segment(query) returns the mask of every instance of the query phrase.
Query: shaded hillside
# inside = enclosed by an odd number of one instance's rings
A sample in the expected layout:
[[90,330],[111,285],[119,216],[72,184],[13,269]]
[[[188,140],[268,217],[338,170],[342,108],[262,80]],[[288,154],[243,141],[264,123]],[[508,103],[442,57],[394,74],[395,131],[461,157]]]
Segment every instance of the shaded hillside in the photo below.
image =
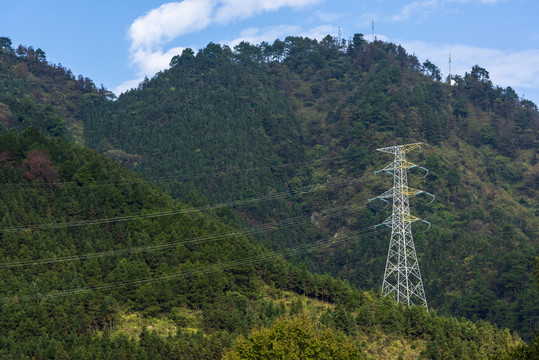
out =
[[[192,359],[216,359],[226,352],[231,356],[246,347],[245,341],[283,328],[281,333],[302,331],[302,349],[307,352],[320,351],[363,358],[441,358],[472,358],[511,355],[513,351],[526,351],[518,337],[484,322],[477,323],[438,316],[421,308],[406,308],[368,292],[360,292],[345,282],[326,275],[314,275],[287,262],[281,255],[268,251],[237,230],[222,224],[215,216],[184,205],[102,156],[64,141],[46,138],[32,127],[20,135],[10,132],[0,135],[0,151],[3,155],[0,165],[2,226],[0,238],[0,357],[19,359],[37,358]],[[329,242],[312,243],[309,249],[338,243],[339,237]],[[271,341],[276,347],[288,344],[283,339],[275,338]]]
[[[411,174],[410,185],[437,195],[435,204],[413,199],[413,213],[436,224],[427,234],[416,230],[416,244],[430,306],[443,312],[475,319],[488,319],[530,337],[538,321],[537,292],[531,274],[533,257],[538,253],[537,214],[538,165],[536,156],[539,113],[534,103],[520,99],[512,89],[493,86],[486,70],[477,65],[462,77],[455,76],[456,87],[441,82],[439,70],[430,61],[421,64],[402,47],[378,41],[369,44],[357,33],[351,42],[338,43],[329,36],[320,42],[297,36],[258,45],[243,43],[233,49],[211,43],[195,55],[189,48],[171,61],[171,67],[112,102],[102,99],[82,104],[86,143],[102,152],[113,151],[141,158],[134,169],[149,178],[168,179],[163,186],[176,196],[196,204],[206,197],[212,202],[222,202],[320,184],[348,182],[329,191],[304,196],[269,207],[261,204],[234,212],[247,221],[279,220],[300,214],[316,219],[318,213],[342,206],[354,209],[391,186],[389,177],[371,175],[392,159],[375,153],[377,147],[420,141],[426,143],[422,151],[410,155],[410,160],[431,169],[427,179]],[[389,237],[373,236],[338,249],[321,251],[305,260],[311,269],[343,277],[363,288],[376,289],[380,286]],[[377,224],[387,218],[387,211],[377,211],[381,206],[374,204],[363,211],[318,223],[318,229],[303,227],[291,232],[280,231],[262,238],[276,249]]]

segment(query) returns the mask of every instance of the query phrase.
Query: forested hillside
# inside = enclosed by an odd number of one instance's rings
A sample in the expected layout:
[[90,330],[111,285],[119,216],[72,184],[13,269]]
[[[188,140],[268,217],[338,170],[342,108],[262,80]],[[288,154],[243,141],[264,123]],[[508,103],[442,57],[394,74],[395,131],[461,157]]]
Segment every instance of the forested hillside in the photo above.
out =
[[[429,305],[441,312],[475,320],[486,319],[530,337],[538,323],[538,291],[532,276],[533,260],[538,253],[537,208],[539,170],[537,160],[539,116],[535,103],[519,98],[511,88],[500,88],[491,83],[487,69],[476,66],[463,76],[453,76],[454,86],[442,81],[438,67],[427,61],[423,64],[399,46],[379,41],[368,43],[357,33],[350,42],[337,43],[330,35],[320,42],[297,36],[258,45],[242,43],[233,49],[212,43],[195,54],[190,48],[171,60],[171,68],[140,84],[139,88],[121,95],[117,101],[95,97],[79,103],[86,144],[126,164],[146,178],[156,180],[174,196],[195,205],[220,203],[325,185],[324,191],[315,191],[272,204],[258,203],[234,210],[235,218],[227,221],[255,224],[270,221],[277,223],[299,216],[309,216],[316,227],[304,225],[259,236],[260,240],[278,250],[317,239],[364,229],[382,222],[391,210],[378,203],[364,202],[391,187],[390,176],[372,174],[392,159],[375,152],[378,147],[421,141],[424,149],[410,155],[410,160],[429,169],[428,176],[411,171],[410,185],[437,195],[432,205],[422,198],[412,200],[412,213],[435,224],[427,233],[415,227],[415,241]],[[365,289],[379,289],[389,240],[387,234],[362,237],[353,243],[300,256],[309,269],[321,273],[328,272]],[[350,213],[329,217],[328,210],[345,209]]]
[[20,45],[14,50],[11,40],[6,37],[0,37],[0,126],[5,129],[15,129],[19,131],[32,126],[51,136],[60,136],[71,137],[78,141],[82,141],[82,125],[78,117],[77,108],[82,99],[97,97],[111,98],[113,94],[102,88],[98,90],[90,79],[81,75],[77,77],[73,75],[71,71],[60,64],[51,64],[47,62],[46,52],[39,48],[35,49],[31,46]]
[[[538,319],[532,260],[537,253],[537,110],[535,105],[489,83],[487,70],[476,67],[453,87],[440,82],[436,67],[429,63],[421,65],[401,48],[382,42],[366,43],[358,34],[351,43],[338,44],[329,37],[321,42],[298,37],[256,46],[243,43],[233,50],[213,43],[195,55],[190,49],[171,60],[172,67],[112,102],[113,94],[60,66],[47,63],[44,51],[22,46],[14,51],[8,38],[0,38],[0,166],[2,226],[0,232],[0,358],[227,358],[264,357],[315,352],[331,358],[532,358],[538,342],[525,347],[517,336],[476,319],[488,319],[529,339]],[[373,151],[377,147],[416,141],[426,142],[421,152],[410,154],[410,160],[429,168],[429,175],[411,174],[410,185],[438,195],[434,204],[419,198],[412,203],[413,213],[435,224],[426,234],[419,226],[414,231],[430,309],[406,308],[378,295],[389,236],[388,229],[372,227],[387,218],[389,208],[367,200],[391,187],[389,176],[371,175],[391,159]],[[168,190],[172,197],[99,154],[68,141],[84,142]]]
[[[0,146],[3,156],[0,168],[2,200],[2,218],[0,256],[0,357],[19,359],[39,358],[84,359],[102,358],[119,359],[198,359],[268,357],[297,352],[344,359],[369,358],[471,358],[497,356],[509,358],[527,350],[517,336],[486,323],[440,317],[419,307],[407,308],[368,292],[360,292],[346,282],[311,273],[285,261],[290,252],[274,253],[255,243],[246,233],[222,224],[212,213],[215,209],[195,209],[182,204],[102,156],[63,140],[49,139],[32,127],[20,134],[9,132],[0,135]],[[343,242],[338,238],[331,241],[316,242],[294,251],[309,251]]]

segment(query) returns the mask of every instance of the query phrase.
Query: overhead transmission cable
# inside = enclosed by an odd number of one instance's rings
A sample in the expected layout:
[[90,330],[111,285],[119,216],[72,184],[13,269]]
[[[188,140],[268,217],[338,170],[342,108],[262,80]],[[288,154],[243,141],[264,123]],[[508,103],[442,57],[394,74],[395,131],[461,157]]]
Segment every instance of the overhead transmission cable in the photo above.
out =
[[328,156],[312,160],[274,165],[260,167],[244,168],[232,168],[224,170],[214,170],[209,172],[162,177],[156,177],[112,180],[105,180],[101,181],[97,180],[87,183],[82,186],[76,181],[57,182],[37,183],[0,183],[0,186],[21,187],[21,189],[14,191],[31,191],[34,189],[25,189],[31,185],[34,187],[58,187],[64,189],[74,188],[85,189],[113,185],[127,184],[146,181],[149,182],[169,182],[181,179],[195,179],[207,177],[219,177],[235,173],[239,173],[259,171],[303,165],[319,163],[338,159],[347,156],[344,154],[342,155]]
[[[311,214],[288,219],[277,224],[267,223],[245,229],[225,233],[179,240],[166,243],[135,247],[126,248],[114,250],[80,254],[66,256],[32,260],[28,260],[0,263],[0,269],[36,265],[48,264],[112,256],[149,251],[154,251],[166,249],[178,246],[178,245],[195,244],[219,240],[231,237],[243,235],[247,236],[259,233],[288,228],[314,221]],[[316,214],[316,220],[320,220],[325,218],[342,216],[347,215],[363,210],[366,206],[367,200],[357,208],[350,209],[346,206],[342,206],[332,209],[324,214]]]
[[314,185],[298,189],[268,194],[258,197],[244,199],[228,202],[198,207],[192,207],[145,214],[129,215],[114,217],[89,220],[84,220],[67,222],[23,225],[0,229],[0,233],[12,232],[30,229],[31,230],[45,230],[63,228],[84,226],[111,223],[131,221],[137,219],[146,219],[172,215],[176,215],[204,211],[208,211],[226,207],[232,207],[256,203],[262,201],[276,200],[292,196],[311,193],[316,191],[320,191],[340,186],[344,186],[360,182],[363,180],[352,179],[344,181],[329,183],[322,185]]
[[140,285],[152,282],[171,280],[206,274],[219,271],[227,270],[247,265],[259,263],[279,257],[285,257],[329,247],[351,241],[357,239],[357,236],[368,236],[372,234],[389,231],[389,228],[383,228],[376,230],[375,226],[371,226],[360,230],[351,232],[341,237],[320,240],[313,243],[308,243],[285,249],[265,253],[238,260],[215,264],[207,265],[192,269],[188,269],[177,271],[171,274],[153,277],[149,277],[127,281],[116,282],[90,287],[67,290],[42,294],[8,297],[1,298],[4,302],[11,301],[16,301],[24,298],[26,299],[42,297],[43,298],[48,298],[66,296],[93,291],[97,291],[126,286],[135,285]]

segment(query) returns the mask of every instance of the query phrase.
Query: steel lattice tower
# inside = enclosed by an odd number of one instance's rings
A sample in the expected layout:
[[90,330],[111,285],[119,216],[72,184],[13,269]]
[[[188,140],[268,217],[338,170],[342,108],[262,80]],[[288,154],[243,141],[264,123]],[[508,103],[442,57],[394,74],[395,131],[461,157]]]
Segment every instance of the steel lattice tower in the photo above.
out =
[[384,200],[393,198],[393,211],[391,216],[381,224],[392,228],[391,237],[384,275],[382,290],[383,296],[391,294],[395,301],[409,306],[414,305],[421,305],[428,308],[411,229],[411,223],[418,221],[423,221],[431,226],[429,222],[410,215],[409,204],[409,197],[423,193],[435,197],[429,193],[408,187],[407,170],[414,167],[418,167],[428,172],[425,168],[418,166],[407,161],[405,157],[406,153],[421,146],[421,142],[411,144],[381,148],[376,150],[394,155],[394,161],[383,169],[376,172],[385,172],[394,176],[394,185],[391,189],[371,200],[378,199]]

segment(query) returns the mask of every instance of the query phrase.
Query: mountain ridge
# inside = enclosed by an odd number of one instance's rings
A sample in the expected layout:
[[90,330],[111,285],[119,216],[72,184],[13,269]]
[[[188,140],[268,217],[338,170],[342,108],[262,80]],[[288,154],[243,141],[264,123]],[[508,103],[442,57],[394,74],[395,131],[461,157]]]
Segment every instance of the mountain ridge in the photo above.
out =
[[[412,126],[416,114],[430,110],[413,109],[401,118],[413,121],[405,126],[391,125],[384,109],[352,106],[335,91],[324,96],[331,87],[350,89],[353,102],[361,103],[360,90],[372,97],[369,102],[385,101],[369,90],[353,87],[352,79],[309,83],[313,74],[337,75],[343,72],[325,68],[318,55],[327,49],[343,67],[342,48],[301,38],[289,38],[287,46],[296,46],[293,60],[283,53],[281,62],[252,66],[252,56],[237,58],[220,45],[210,44],[199,57],[189,53],[173,59],[171,72],[164,72],[112,103],[102,91],[93,90],[75,102],[74,118],[82,119],[85,141],[108,155],[149,177],[148,164],[162,170],[156,182],[193,206],[212,210],[212,216],[178,214],[185,224],[201,222],[209,232],[268,224],[285,224],[288,219],[310,219],[297,230],[275,229],[257,239],[278,252],[352,232],[380,223],[387,216],[374,204],[362,210],[358,205],[388,188],[387,179],[371,177],[372,171],[382,168],[388,157],[377,157],[371,151],[375,145],[424,140],[412,134],[431,132],[422,153],[416,153],[410,159],[432,170],[425,180],[413,176],[409,184],[437,194],[445,204],[413,204],[414,212],[436,224],[428,237],[421,233],[415,235],[421,258],[420,264],[428,289],[446,296],[432,300],[438,311],[476,319],[487,318],[529,336],[534,326],[534,293],[531,265],[534,249],[534,191],[533,136],[517,141],[513,150],[495,136],[503,124],[479,129],[479,147],[450,130],[449,137],[434,145],[446,125],[440,122],[431,127]],[[233,242],[227,252],[209,244],[192,244],[192,253],[172,239],[182,232],[198,234],[197,226],[182,226],[179,222],[140,217],[131,222],[59,230],[59,237],[49,237],[30,225],[52,223],[54,218],[68,221],[114,219],[134,213],[151,214],[153,210],[168,211],[176,201],[97,155],[60,140],[47,139],[38,132],[66,138],[68,127],[59,134],[43,126],[40,104],[37,112],[10,111],[22,120],[12,129],[21,131],[35,123],[40,131],[30,128],[19,135],[2,128],[1,146],[2,182],[26,184],[25,192],[12,192],[4,186],[3,228],[25,226],[26,230],[2,234],[2,250],[12,262],[70,255],[79,247],[79,254],[121,250],[120,243],[140,249],[169,244],[173,250],[163,259],[150,253],[113,253],[120,261],[81,258],[77,265],[41,264],[31,277],[22,270],[3,269],[3,292],[17,302],[3,302],[1,316],[11,338],[1,337],[4,351],[20,357],[58,353],[91,357],[104,352],[122,358],[129,353],[152,354],[154,358],[178,353],[187,358],[195,353],[211,359],[232,347],[239,333],[248,341],[253,325],[274,329],[293,325],[294,317],[303,312],[315,316],[308,299],[322,299],[336,305],[317,316],[316,327],[343,332],[362,353],[382,356],[373,339],[393,338],[396,354],[434,358],[438,356],[509,356],[520,340],[485,323],[474,324],[412,308],[408,310],[370,292],[359,292],[346,281],[332,279],[326,272],[354,281],[362,288],[376,290],[387,249],[379,235],[348,243],[346,247],[332,246],[288,262],[278,257],[263,266],[247,265],[245,269],[221,269],[216,259],[245,252]],[[120,334],[109,338],[123,311],[177,323],[176,336],[159,334],[148,328],[152,322],[134,338]],[[372,62],[373,72],[361,71],[354,75],[359,78],[375,77],[367,85],[388,86],[396,98],[403,97],[392,82],[399,78],[397,71]],[[197,275],[175,287],[138,283],[152,272],[166,277],[174,267]],[[73,298],[31,298],[45,289],[91,289],[105,282],[110,288],[78,294]],[[254,201],[243,210],[238,206],[211,209],[212,205],[239,203],[268,194],[295,194],[299,196],[266,203]],[[466,100],[457,115],[473,117],[472,126],[486,126],[484,113]],[[372,45],[357,42],[377,56],[402,55],[398,47],[380,42]],[[13,63],[31,61],[27,56],[8,54],[10,65],[0,56],[1,69],[8,74],[0,85],[9,86]],[[186,162],[182,171],[167,168],[161,158],[170,162],[188,149],[187,157],[201,155]],[[176,151],[159,147],[160,129],[170,130]],[[182,82],[170,86],[172,72],[181,73],[185,62],[191,67]],[[348,209],[350,214],[324,220],[324,213],[337,208]],[[533,106],[524,102],[524,115],[530,110],[532,118],[519,120],[533,131]],[[242,243],[256,253],[264,247],[239,234]],[[141,135],[151,151],[142,155],[134,151]],[[283,290],[311,297],[284,302]],[[241,126],[235,128],[223,110],[228,108]],[[301,195],[300,189],[324,187],[328,190]],[[39,346],[26,338],[29,332],[42,339]],[[176,113],[178,99],[192,107]],[[70,320],[77,312],[85,314],[82,323]],[[170,129],[177,122],[183,120],[184,132]],[[372,138],[372,143],[351,138],[351,134]],[[76,195],[77,188],[88,188],[89,196]],[[123,293],[120,289],[132,280],[133,290]],[[269,297],[255,293],[267,284]],[[196,138],[211,128],[213,138]],[[491,174],[484,165],[488,160],[497,169]],[[452,274],[450,283],[440,278],[439,273]],[[460,212],[464,200],[477,200]],[[361,65],[366,61],[345,53]],[[361,345],[361,338],[369,338],[374,342]],[[254,49],[243,43],[243,54]],[[140,121],[129,130],[122,125]],[[281,316],[292,318],[292,323],[277,319]],[[186,329],[196,323],[197,334]],[[478,346],[482,341],[489,341],[482,351]],[[198,144],[216,144],[208,150]],[[452,171],[451,164],[459,164],[459,171]],[[520,324],[526,318],[528,333]],[[94,188],[96,180],[107,186]],[[452,256],[440,262],[440,254]],[[236,79],[236,84],[227,85],[228,79]],[[374,81],[380,71],[383,80]],[[464,335],[471,326],[473,335]],[[213,174],[209,180],[199,175]],[[517,218],[519,227],[510,225]],[[193,317],[190,310],[202,313]],[[183,142],[185,133],[192,137]]]
[[[233,49],[212,43],[197,53],[189,50],[171,60],[171,67],[110,103],[88,104],[88,112],[101,113],[84,117],[87,144],[102,151],[117,148],[144,158],[134,170],[145,175],[154,171],[180,177],[202,170],[226,173],[238,168],[277,167],[271,172],[182,181],[167,188],[176,196],[185,199],[192,190],[219,201],[240,198],[249,194],[284,190],[336,179],[344,180],[359,177],[373,188],[350,186],[274,209],[256,208],[238,213],[250,221],[315,212],[332,206],[349,205],[373,197],[390,187],[383,178],[368,180],[365,174],[383,167],[382,157],[374,153],[374,148],[419,141],[426,142],[423,153],[411,154],[411,160],[431,170],[426,179],[410,179],[413,186],[435,194],[438,200],[428,208],[418,202],[415,214],[438,225],[429,235],[417,234],[416,240],[420,258],[427,254],[427,260],[422,260],[428,293],[442,294],[441,285],[452,298],[437,295],[432,301],[435,307],[442,306],[447,312],[475,318],[497,318],[500,324],[518,323],[505,303],[515,301],[514,293],[499,280],[506,275],[493,276],[502,268],[513,273],[500,262],[524,261],[528,266],[519,273],[525,280],[526,297],[533,297],[532,261],[537,250],[535,223],[537,166],[533,150],[537,145],[539,117],[535,104],[519,98],[511,88],[496,87],[491,83],[487,70],[475,65],[464,77],[454,76],[455,86],[440,82],[436,67],[428,63],[422,64],[400,46],[379,41],[368,43],[358,33],[350,43],[340,44],[329,36],[320,41],[298,37],[255,45],[243,43]],[[343,276],[362,287],[372,288],[377,281],[368,274],[380,273],[386,250],[369,240],[349,253],[321,254],[317,260],[307,259],[310,268]],[[325,233],[334,235],[341,228],[360,228],[381,223],[385,218],[368,210],[353,218],[330,222]],[[278,234],[264,241],[279,249],[320,235],[304,228],[289,234]],[[486,271],[488,282],[479,281],[480,277],[458,275],[458,279],[445,279],[440,275],[451,273],[450,267],[459,269],[458,274]],[[482,288],[487,295],[479,306],[469,286]],[[339,157],[301,168],[285,164]],[[483,245],[487,238],[496,239],[497,245]],[[140,138],[144,133],[152,133],[154,139]],[[433,246],[427,246],[427,238],[433,238]],[[523,331],[531,335],[533,327]],[[442,257],[439,265],[433,260]]]

